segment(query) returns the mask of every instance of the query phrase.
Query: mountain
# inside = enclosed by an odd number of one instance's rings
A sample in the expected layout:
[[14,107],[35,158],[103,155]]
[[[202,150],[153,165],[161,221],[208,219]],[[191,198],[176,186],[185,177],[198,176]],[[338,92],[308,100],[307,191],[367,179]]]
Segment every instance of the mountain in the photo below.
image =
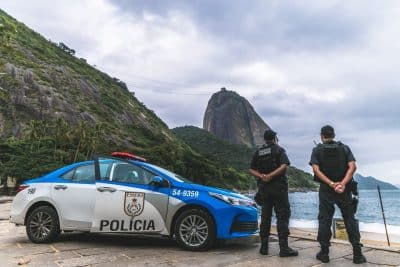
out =
[[89,159],[94,155],[108,155],[113,151],[121,150],[133,152],[145,157],[151,162],[176,172],[198,183],[228,188],[247,188],[250,179],[233,169],[219,165],[197,152],[180,140],[169,130],[168,126],[131,93],[124,82],[101,71],[86,63],[85,59],[75,57],[75,51],[64,43],[55,43],[46,39],[26,26],[0,10],[0,180],[9,176],[17,178],[20,182],[28,178],[36,177],[61,166],[77,161]]
[[[172,131],[178,137],[204,156],[221,165],[227,165],[238,170],[248,175],[248,171],[250,163],[254,150],[245,145],[237,144],[231,144],[204,130],[193,126],[176,127]],[[287,173],[289,182],[289,186],[293,189],[298,189],[303,188],[312,189],[316,188],[316,184],[313,181],[313,177],[307,173],[294,167],[289,167]]]
[[246,99],[233,91],[229,91],[223,88],[218,92],[213,94],[209,101],[204,115],[203,124],[203,128],[220,138],[225,140],[233,144],[243,144],[249,147],[255,147],[264,143],[263,137],[264,131],[271,128],[265,123]]
[[400,189],[395,186],[389,183],[381,181],[373,177],[369,176],[366,177],[359,174],[355,174],[354,177],[354,178],[358,183],[358,189],[361,190],[376,190],[378,185],[379,185],[381,190],[393,190]]

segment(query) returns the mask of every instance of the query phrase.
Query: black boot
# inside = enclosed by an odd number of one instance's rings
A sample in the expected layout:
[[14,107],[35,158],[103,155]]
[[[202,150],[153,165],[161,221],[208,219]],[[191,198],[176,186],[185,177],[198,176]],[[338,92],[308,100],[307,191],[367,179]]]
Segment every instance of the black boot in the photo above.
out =
[[288,246],[288,239],[286,238],[282,239],[280,239],[279,242],[280,249],[279,256],[282,257],[287,257],[298,256],[298,251],[296,250],[294,250]]
[[329,256],[329,247],[327,246],[321,246],[321,250],[317,253],[316,258],[317,259],[324,263],[328,263],[330,261]]
[[353,246],[353,263],[357,264],[361,264],[366,262],[366,258],[365,257],[362,253],[361,247],[363,246],[361,245],[356,245],[358,246]]
[[261,246],[259,252],[260,254],[264,255],[268,255],[269,250],[268,245],[268,238],[263,238],[261,241]]

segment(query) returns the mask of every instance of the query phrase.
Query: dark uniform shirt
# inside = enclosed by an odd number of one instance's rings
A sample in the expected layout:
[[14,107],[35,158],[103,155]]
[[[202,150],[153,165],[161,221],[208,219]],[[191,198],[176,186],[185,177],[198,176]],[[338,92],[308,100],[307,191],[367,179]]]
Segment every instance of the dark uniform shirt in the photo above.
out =
[[[279,167],[283,164],[290,165],[290,162],[286,153],[285,149],[276,144],[265,144],[259,148],[254,154],[251,161],[251,169],[257,170],[259,172],[263,174],[267,174],[273,171]],[[287,186],[287,182],[286,171],[280,175],[273,178],[268,184],[268,188],[273,188],[280,187],[282,184]],[[262,184],[264,182],[258,181]]]

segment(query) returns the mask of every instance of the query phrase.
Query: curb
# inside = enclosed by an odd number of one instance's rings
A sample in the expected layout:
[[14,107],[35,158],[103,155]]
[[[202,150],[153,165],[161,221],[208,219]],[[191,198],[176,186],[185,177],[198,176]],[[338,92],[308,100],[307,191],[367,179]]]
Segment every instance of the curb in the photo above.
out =
[[5,203],[12,202],[13,198],[14,197],[10,197],[6,196],[7,197],[0,197],[0,204]]

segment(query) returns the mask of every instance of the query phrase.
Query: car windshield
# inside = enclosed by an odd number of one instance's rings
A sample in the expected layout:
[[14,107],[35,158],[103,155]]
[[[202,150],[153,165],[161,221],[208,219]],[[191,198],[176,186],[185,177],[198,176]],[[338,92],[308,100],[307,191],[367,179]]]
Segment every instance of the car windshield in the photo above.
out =
[[158,171],[163,173],[172,178],[176,181],[178,182],[193,183],[193,182],[186,178],[181,176],[180,175],[167,170],[158,166],[157,166],[150,164],[149,164],[150,166]]

